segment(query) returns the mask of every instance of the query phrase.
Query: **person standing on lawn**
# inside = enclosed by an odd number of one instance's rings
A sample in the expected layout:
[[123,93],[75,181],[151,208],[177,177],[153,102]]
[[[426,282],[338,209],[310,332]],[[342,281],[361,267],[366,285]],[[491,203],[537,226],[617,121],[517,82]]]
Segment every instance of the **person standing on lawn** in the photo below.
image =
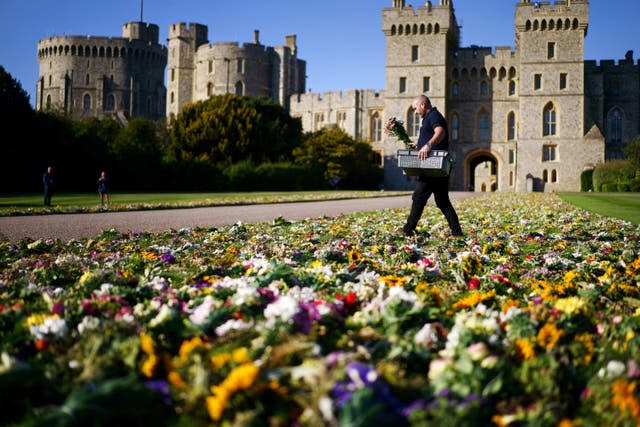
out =
[[43,175],[44,195],[44,206],[51,207],[51,198],[53,193],[54,187],[54,183],[53,168],[49,165],[47,169]]
[[109,203],[108,184],[108,180],[106,176],[106,172],[102,171],[100,176],[97,182],[97,187],[100,198],[101,206],[103,207],[107,207]]
[[[448,192],[449,182],[449,176],[439,177],[418,176],[412,198],[411,210],[406,222],[401,231],[404,236],[411,236],[415,234],[415,230],[421,217],[429,197],[434,194],[436,204],[447,220],[452,236],[462,236],[463,234],[457,214],[451,203]],[[412,107],[418,115],[422,117],[422,122],[416,147],[419,159],[426,159],[432,149],[449,151],[448,128],[446,120],[438,110],[432,106],[429,98],[424,95],[419,95],[412,101]]]

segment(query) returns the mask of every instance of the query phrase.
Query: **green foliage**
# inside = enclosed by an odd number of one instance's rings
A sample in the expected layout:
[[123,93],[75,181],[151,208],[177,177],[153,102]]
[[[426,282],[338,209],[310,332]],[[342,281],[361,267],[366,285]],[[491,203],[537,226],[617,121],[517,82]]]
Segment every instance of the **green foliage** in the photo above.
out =
[[640,134],[635,139],[635,140],[630,143],[626,146],[625,151],[627,158],[636,172],[636,177],[640,178],[639,173],[640,175]]
[[323,184],[321,175],[311,173],[303,166],[286,162],[272,163],[264,163],[256,165],[249,161],[245,161],[236,163],[224,169],[223,173],[226,178],[228,189],[241,191],[252,190],[293,190],[314,189],[321,188]]
[[[31,107],[28,94],[24,90],[19,82],[16,80],[0,65],[0,114],[2,114],[3,119],[6,119],[8,115],[14,118],[19,117],[25,117],[29,118],[33,115],[33,111]],[[7,121],[6,123],[10,125],[13,123]]]
[[376,188],[382,179],[382,170],[372,163],[373,154],[370,145],[364,142],[356,141],[342,130],[337,128],[330,128],[305,135],[302,145],[294,150],[295,161],[304,166],[310,171],[322,174],[326,180],[335,183],[343,188]]
[[614,160],[596,166],[593,175],[593,185],[594,191],[610,192],[611,191],[618,191],[618,184],[629,184],[631,180],[635,178],[636,172],[629,160]]
[[200,160],[227,165],[246,160],[258,163],[285,159],[299,142],[301,126],[299,119],[292,119],[282,107],[267,100],[247,98],[228,94],[220,96],[215,96],[203,101],[186,105],[172,124],[169,134],[170,140],[169,155],[181,160]]
[[585,192],[589,191],[593,191],[593,175],[594,169],[587,169],[589,170],[584,170],[581,174],[581,191]]

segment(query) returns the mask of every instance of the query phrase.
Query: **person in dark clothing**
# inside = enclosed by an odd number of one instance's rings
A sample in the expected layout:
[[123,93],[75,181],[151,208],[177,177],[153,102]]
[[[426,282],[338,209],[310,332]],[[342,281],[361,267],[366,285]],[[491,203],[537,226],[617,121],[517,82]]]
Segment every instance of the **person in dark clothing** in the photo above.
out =
[[100,198],[101,206],[103,207],[108,206],[109,202],[108,187],[108,180],[106,176],[106,172],[102,171],[100,176],[97,182],[97,187]]
[[[429,197],[434,194],[436,204],[447,220],[452,236],[462,236],[463,234],[457,214],[450,201],[448,192],[449,176],[437,177],[419,176],[413,193],[411,210],[406,222],[401,231],[406,236],[413,236]],[[446,120],[438,110],[432,106],[429,98],[423,95],[419,95],[412,101],[412,108],[423,118],[416,147],[419,151],[418,156],[421,160],[427,158],[429,151],[433,149],[449,151],[448,126]]]
[[44,206],[51,206],[51,199],[53,192],[54,186],[53,167],[49,166],[43,176],[44,192]]

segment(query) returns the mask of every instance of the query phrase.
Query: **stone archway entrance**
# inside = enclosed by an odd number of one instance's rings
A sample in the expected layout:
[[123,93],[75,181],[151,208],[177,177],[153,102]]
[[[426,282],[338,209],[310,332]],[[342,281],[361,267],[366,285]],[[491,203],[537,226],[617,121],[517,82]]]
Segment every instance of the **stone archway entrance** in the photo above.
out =
[[479,192],[494,192],[498,190],[498,166],[496,158],[492,155],[485,152],[470,157],[468,161],[468,182],[470,191]]

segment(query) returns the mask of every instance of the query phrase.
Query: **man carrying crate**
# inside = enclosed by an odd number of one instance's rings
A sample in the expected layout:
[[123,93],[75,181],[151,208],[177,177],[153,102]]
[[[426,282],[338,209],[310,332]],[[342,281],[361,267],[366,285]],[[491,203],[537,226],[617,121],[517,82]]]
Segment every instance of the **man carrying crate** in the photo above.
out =
[[[406,236],[412,236],[421,217],[425,206],[430,196],[434,194],[436,205],[443,213],[448,223],[452,236],[459,236],[463,235],[456,212],[451,203],[448,192],[449,182],[449,175],[440,177],[418,176],[412,198],[411,210],[407,220],[401,231]],[[423,118],[417,143],[418,155],[419,159],[426,159],[430,150],[434,149],[448,151],[449,147],[448,134],[448,126],[446,120],[438,110],[432,106],[429,98],[424,95],[419,95],[412,101],[412,108]]]

